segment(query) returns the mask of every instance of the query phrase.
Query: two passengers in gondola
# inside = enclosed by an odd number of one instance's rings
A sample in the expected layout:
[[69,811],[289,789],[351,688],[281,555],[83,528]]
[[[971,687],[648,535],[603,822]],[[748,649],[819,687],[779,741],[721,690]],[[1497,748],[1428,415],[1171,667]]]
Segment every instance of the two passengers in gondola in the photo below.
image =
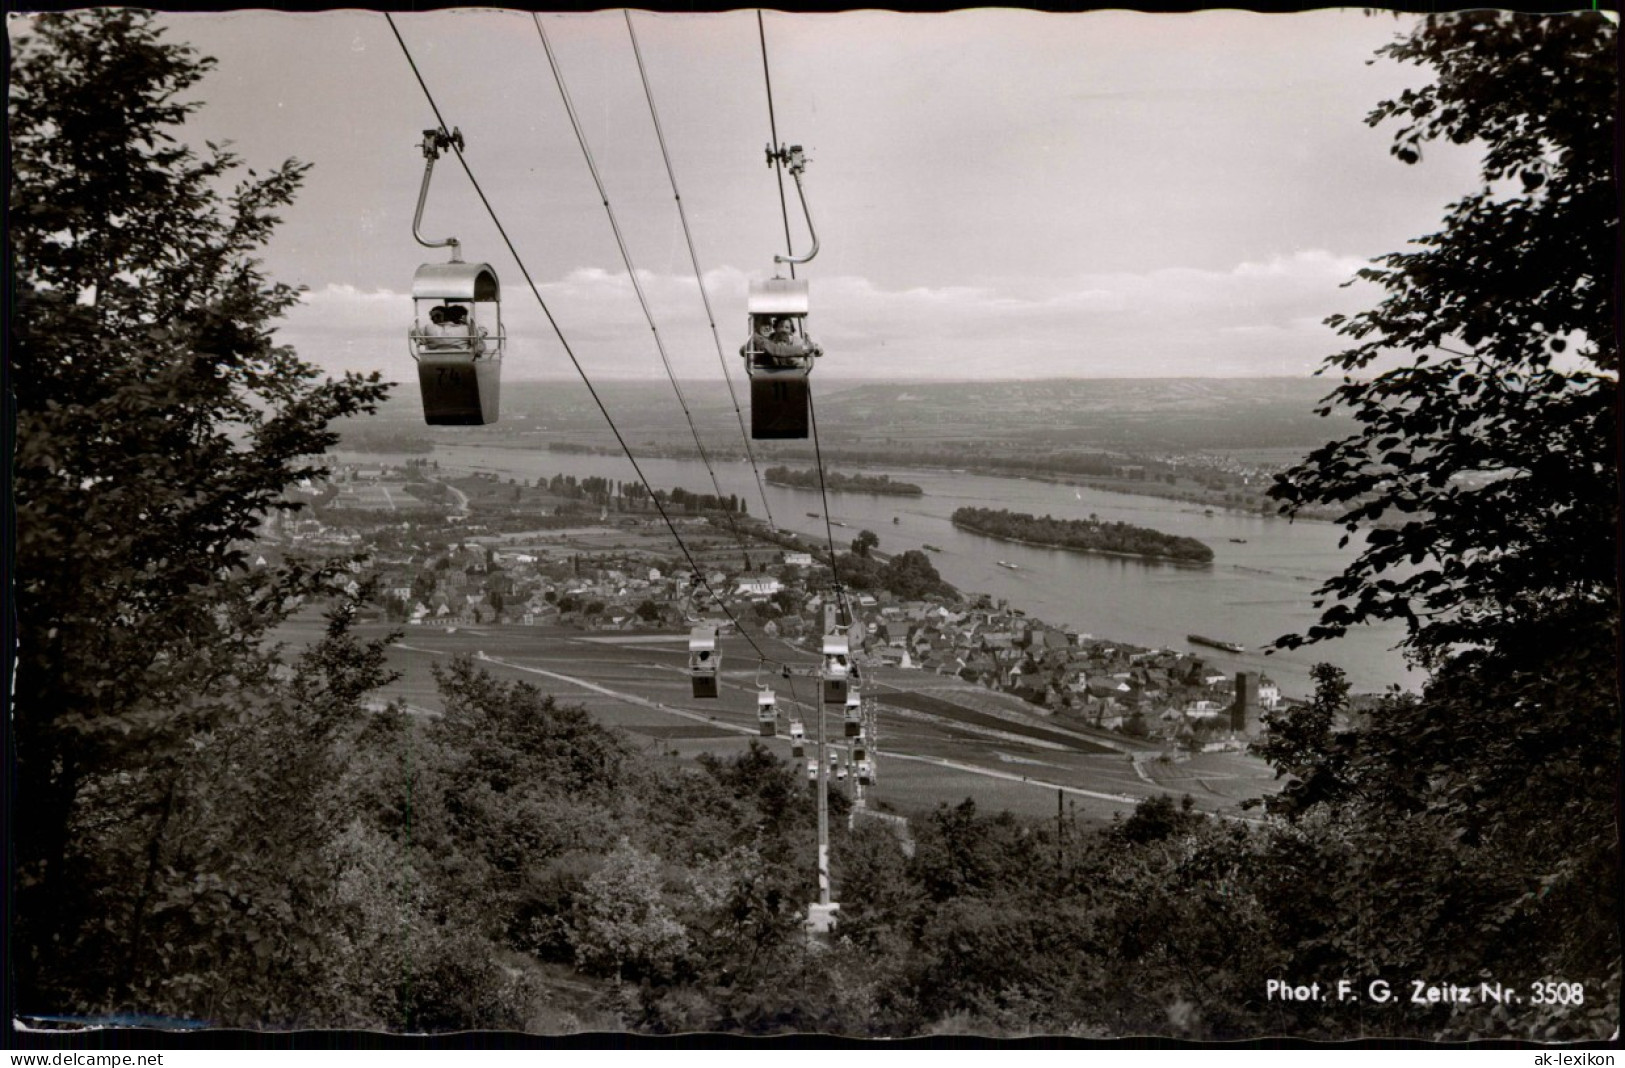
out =
[[821,354],[821,350],[796,333],[793,321],[788,317],[779,317],[776,321],[772,316],[763,315],[755,317],[753,335],[741,349],[741,355],[751,358],[757,367],[776,368],[800,368],[807,357]]
[[474,328],[468,321],[467,309],[458,305],[444,304],[433,307],[430,311],[430,324],[416,331],[420,339],[422,348],[431,351],[466,353],[476,357],[483,355],[486,350],[484,342],[486,331],[482,328]]

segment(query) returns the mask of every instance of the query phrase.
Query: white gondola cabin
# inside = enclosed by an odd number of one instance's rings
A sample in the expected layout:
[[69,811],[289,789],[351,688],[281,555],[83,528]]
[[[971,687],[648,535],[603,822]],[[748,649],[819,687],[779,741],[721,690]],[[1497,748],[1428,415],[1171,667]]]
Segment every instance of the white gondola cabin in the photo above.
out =
[[799,719],[792,718],[789,725],[789,735],[792,746],[792,753],[794,757],[803,757],[805,753],[805,726]]
[[498,422],[500,405],[500,371],[505,345],[505,331],[501,318],[499,281],[489,264],[454,262],[421,265],[413,279],[414,323],[409,335],[410,352],[417,364],[425,419],[428,425],[482,425]]
[[845,737],[854,739],[862,737],[861,697],[856,690],[849,689],[844,712],[844,731]]
[[819,765],[816,759],[808,759],[806,766],[809,781],[816,781],[818,778]]
[[763,689],[757,697],[759,730],[762,737],[775,737],[777,718],[775,704],[775,696],[773,691]]
[[752,439],[806,439],[809,435],[809,374],[823,350],[806,335],[805,324],[809,306],[808,283],[802,280],[776,278],[751,283],[748,298],[748,328],[751,332],[741,351],[751,385]]
[[717,698],[720,657],[717,647],[717,635],[714,628],[698,627],[692,630],[689,639],[688,671],[692,684],[692,697],[697,698]]
[[875,779],[875,766],[873,762],[867,759],[857,760],[857,776],[859,784],[865,786],[873,785]]
[[823,703],[828,704],[844,705],[847,701],[850,673],[849,648],[846,636],[839,634],[826,634],[823,640],[823,652],[824,660],[821,672],[823,687]]

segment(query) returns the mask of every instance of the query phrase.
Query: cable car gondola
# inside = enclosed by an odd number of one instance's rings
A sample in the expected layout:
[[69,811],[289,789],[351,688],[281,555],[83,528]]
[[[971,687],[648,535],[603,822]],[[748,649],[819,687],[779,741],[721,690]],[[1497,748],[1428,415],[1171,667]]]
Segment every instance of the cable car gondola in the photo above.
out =
[[765,737],[776,737],[776,721],[775,696],[772,690],[763,689],[758,695],[758,716],[760,736]]
[[[778,277],[750,284],[748,299],[748,339],[740,349],[751,385],[752,439],[806,439],[809,435],[809,374],[823,350],[806,335],[805,322],[809,307],[809,292],[807,282]],[[768,163],[787,166],[795,180],[813,246],[804,256],[774,256],[776,264],[808,263],[818,252],[818,241],[807,206],[801,177],[806,161],[800,146],[767,148]]]
[[845,737],[854,739],[862,737],[861,699],[859,693],[855,690],[849,689],[845,704],[844,721],[844,731]]
[[689,651],[688,670],[692,683],[692,697],[697,698],[718,698],[718,678],[720,666],[720,654],[717,650],[717,631],[708,627],[696,627],[691,631],[688,646]]
[[482,425],[498,421],[500,405],[500,370],[506,339],[500,308],[500,283],[490,264],[462,262],[460,242],[454,237],[439,241],[424,240],[419,231],[434,164],[442,150],[463,145],[460,131],[426,130],[422,146],[426,164],[413,225],[413,237],[427,248],[450,247],[450,262],[421,265],[413,279],[414,322],[409,334],[409,352],[417,363],[425,420],[428,425]]
[[751,388],[751,435],[753,439],[806,439],[809,435],[809,377],[814,361],[823,351],[804,334],[809,305],[808,282],[790,279],[774,278],[750,284],[747,306],[750,336],[741,350]]
[[411,353],[417,364],[425,420],[428,425],[482,425],[498,421],[500,405],[500,372],[505,336],[500,314],[500,285],[489,264],[453,262],[420,266],[413,281],[414,323],[410,336]]
[[850,670],[848,641],[846,635],[833,633],[824,635],[822,651],[825,660],[821,673],[824,704],[844,705],[848,699]]
[[875,778],[875,766],[872,761],[865,759],[857,760],[857,777],[859,785],[868,786],[873,785]]
[[799,719],[792,718],[789,727],[789,735],[792,746],[792,756],[799,758],[805,756],[805,727]]

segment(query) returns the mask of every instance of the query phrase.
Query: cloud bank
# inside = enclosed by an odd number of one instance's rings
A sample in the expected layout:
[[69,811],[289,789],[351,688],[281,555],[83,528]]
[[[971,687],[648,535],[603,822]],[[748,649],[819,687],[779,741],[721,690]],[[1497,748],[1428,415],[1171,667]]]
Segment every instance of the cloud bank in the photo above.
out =
[[[810,274],[812,309],[809,330],[827,351],[821,369],[843,378],[1239,377],[1307,374],[1340,345],[1322,319],[1371,305],[1376,294],[1365,282],[1343,287],[1364,261],[1311,248],[1217,271],[1177,267],[1141,273],[1101,273],[1029,282],[884,289],[860,276]],[[537,287],[559,329],[555,331],[516,270],[504,278],[503,320],[510,339],[505,374],[515,379],[575,376],[569,355],[593,378],[659,378],[665,376],[650,317],[675,373],[684,381],[715,380],[722,375],[719,348],[732,376],[740,372],[736,351],[745,336],[745,300],[751,275],[729,266],[705,273],[704,288],[717,329],[713,336],[694,276],[638,271],[636,287],[627,273],[582,267]],[[310,292],[288,316],[278,336],[330,371],[381,369],[388,378],[406,381],[414,374],[405,339],[414,311],[409,293],[333,284]],[[638,299],[639,289],[649,307],[647,318]]]

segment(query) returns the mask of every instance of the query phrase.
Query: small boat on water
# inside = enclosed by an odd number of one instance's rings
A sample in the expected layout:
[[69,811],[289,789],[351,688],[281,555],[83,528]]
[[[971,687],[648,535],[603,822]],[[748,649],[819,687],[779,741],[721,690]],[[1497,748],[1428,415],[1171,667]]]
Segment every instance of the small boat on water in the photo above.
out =
[[1002,560],[997,561],[998,566],[1013,570],[1019,570],[1019,566],[1015,564]]
[[1232,537],[1228,539],[1231,543],[1242,544],[1247,544],[1247,539],[1243,538],[1238,538]]
[[927,543],[923,544],[923,548],[928,551],[941,553],[943,551],[940,547]]
[[810,518],[820,518],[822,514],[815,512],[807,512],[806,515]]
[[1189,634],[1186,639],[1191,643],[1219,649],[1227,652],[1239,654],[1245,652],[1245,647],[1237,643],[1219,640],[1195,634]]

